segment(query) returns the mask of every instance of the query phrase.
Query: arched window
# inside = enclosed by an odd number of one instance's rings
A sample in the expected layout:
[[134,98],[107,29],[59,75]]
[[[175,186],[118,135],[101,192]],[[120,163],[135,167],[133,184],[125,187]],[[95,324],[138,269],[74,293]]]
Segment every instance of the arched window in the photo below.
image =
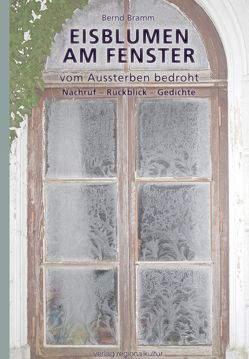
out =
[[[91,1],[83,10],[76,10],[72,18],[66,22],[61,33],[57,34],[44,73],[46,88],[29,124],[29,338],[32,350],[32,358],[74,358],[110,356],[119,357],[125,352],[142,357],[152,354],[167,358],[222,358],[228,334],[227,282],[227,185],[226,62],[222,46],[213,25],[201,8],[193,1],[136,0],[96,1]],[[122,46],[111,46],[109,62],[103,60],[111,42],[99,45],[95,61],[86,60],[93,55],[89,44],[80,50],[88,35],[92,40],[106,36],[104,30],[108,28]],[[71,41],[69,53],[69,34]]]

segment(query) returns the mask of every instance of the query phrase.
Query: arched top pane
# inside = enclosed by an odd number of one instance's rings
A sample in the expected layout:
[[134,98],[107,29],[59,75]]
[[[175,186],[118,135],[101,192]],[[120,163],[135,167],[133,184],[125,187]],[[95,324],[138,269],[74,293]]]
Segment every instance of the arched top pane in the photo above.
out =
[[165,51],[166,62],[162,61],[163,51],[159,49],[158,57],[158,61],[151,63],[143,63],[142,68],[140,64],[131,64],[131,68],[138,69],[150,69],[171,70],[175,69],[180,70],[194,69],[199,70],[205,70],[209,69],[209,65],[206,51],[200,35],[192,22],[175,6],[164,0],[135,0],[130,0],[130,10],[131,18],[130,25],[133,33],[139,29],[142,33],[143,29],[148,29],[151,34],[156,36],[156,32],[158,31],[160,38],[159,44],[144,44],[140,41],[137,47],[152,48],[150,47],[169,49]]
[[74,70],[123,70],[127,66],[132,70],[209,70],[210,66],[208,60],[207,53],[200,35],[192,21],[177,7],[173,4],[163,0],[129,0],[129,7],[125,4],[127,0],[91,0],[84,8],[75,10],[71,19],[66,21],[61,32],[56,35],[51,51],[51,55],[47,58],[46,70],[50,71],[63,69]]
[[[120,18],[124,13],[124,4],[123,0],[90,0],[88,4],[82,10],[76,9],[71,19],[67,20],[63,27],[63,29],[60,33],[56,34],[54,42],[52,46],[51,55],[47,58],[46,70],[73,69],[81,70],[96,69],[94,70],[109,69],[120,70],[123,68],[123,64],[114,59],[108,64],[104,59],[106,56],[106,48],[113,47],[113,44],[102,44],[102,39],[96,44],[89,42],[96,41],[94,35],[98,36],[102,33],[102,29],[109,29],[113,31],[119,30],[120,36],[124,37],[123,30],[124,21],[102,21],[102,16],[111,14]],[[63,63],[66,53],[68,48],[72,48],[74,54],[77,62],[68,59],[68,61]],[[96,63],[92,57],[89,63],[86,62],[86,57],[91,56],[91,50],[96,48]],[[80,62],[80,50],[81,48],[85,49],[84,55],[84,62]],[[73,41],[80,43],[71,43],[71,30],[77,30],[72,33],[75,35]],[[93,36],[89,35],[89,31],[93,30],[96,29],[98,30],[92,33]],[[86,35],[85,44],[84,41],[84,29]]]

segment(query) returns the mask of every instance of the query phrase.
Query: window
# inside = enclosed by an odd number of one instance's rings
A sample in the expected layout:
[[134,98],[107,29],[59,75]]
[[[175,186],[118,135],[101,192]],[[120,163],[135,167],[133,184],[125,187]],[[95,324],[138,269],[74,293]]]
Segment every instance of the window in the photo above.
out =
[[[215,56],[210,60],[209,54],[212,48],[208,39],[204,46],[194,27],[196,41],[200,41],[201,54],[199,64],[195,71],[203,79],[200,83],[165,85],[150,84],[140,87],[130,84],[121,87],[126,90],[120,95],[118,87],[110,86],[112,96],[107,95],[103,86],[84,88],[85,94],[65,96],[60,87],[49,84],[49,79],[53,79],[56,64],[53,50],[48,62],[47,85],[38,107],[34,109],[29,129],[29,335],[34,358],[53,358],[92,357],[98,352],[118,352],[128,351],[161,353],[166,358],[171,356],[217,358],[221,356],[227,335],[226,255],[227,251],[226,166],[226,98],[224,68],[220,67],[221,58]],[[170,2],[159,1],[157,10],[160,14],[165,9],[167,16],[180,21],[189,21],[173,4],[178,5],[178,1]],[[213,37],[212,46],[217,46],[218,40],[212,27],[198,6],[193,3],[197,18],[204,17]],[[140,2],[132,1],[130,11],[136,13]],[[145,2],[144,12],[148,12],[149,0]],[[175,68],[175,74],[182,75],[182,69]],[[90,17],[91,3],[85,11]],[[183,11],[191,17],[187,6]],[[138,70],[131,65],[129,71]]]

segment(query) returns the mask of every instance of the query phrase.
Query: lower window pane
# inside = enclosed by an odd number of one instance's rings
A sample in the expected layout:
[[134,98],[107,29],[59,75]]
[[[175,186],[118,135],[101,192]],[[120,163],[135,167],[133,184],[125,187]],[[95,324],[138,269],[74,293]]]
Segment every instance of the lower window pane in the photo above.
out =
[[156,266],[158,268],[144,267],[138,268],[138,282],[137,313],[138,345],[172,345],[176,346],[185,345],[207,345],[211,344],[211,297],[210,268],[190,267],[165,268]]
[[117,338],[117,270],[113,269],[104,270],[75,268],[50,268],[46,270],[46,345],[117,345]]

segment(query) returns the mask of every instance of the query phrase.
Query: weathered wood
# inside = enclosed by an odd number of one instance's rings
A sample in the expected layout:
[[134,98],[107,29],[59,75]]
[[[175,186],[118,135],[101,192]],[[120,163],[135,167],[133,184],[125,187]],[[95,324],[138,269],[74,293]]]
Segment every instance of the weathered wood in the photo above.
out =
[[28,231],[28,312],[28,338],[31,349],[31,354],[35,359],[36,347],[37,341],[39,337],[38,326],[39,328],[40,303],[42,296],[42,286],[40,282],[40,265],[42,258],[42,243],[44,232],[44,219],[43,192],[42,173],[43,155],[42,148],[43,144],[42,117],[42,100],[41,100],[38,107],[33,110],[32,117],[28,122],[28,204],[28,221],[27,225]]

